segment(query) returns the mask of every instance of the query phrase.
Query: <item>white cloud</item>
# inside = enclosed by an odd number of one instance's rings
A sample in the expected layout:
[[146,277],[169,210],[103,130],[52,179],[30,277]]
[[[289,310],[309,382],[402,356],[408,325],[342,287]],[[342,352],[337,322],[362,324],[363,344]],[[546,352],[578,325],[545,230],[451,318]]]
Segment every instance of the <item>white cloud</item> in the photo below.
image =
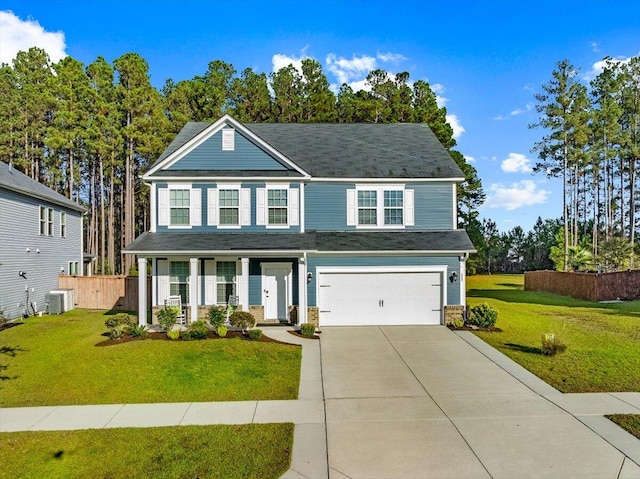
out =
[[275,72],[292,64],[299,72],[302,72],[302,61],[307,58],[310,58],[306,54],[304,48],[301,55],[301,56],[297,58],[294,56],[289,56],[282,54],[274,54],[272,57],[272,71]]
[[331,53],[326,56],[326,63],[329,71],[335,75],[340,85],[360,80],[368,74],[372,70],[376,69],[376,58],[367,55],[363,55],[359,57],[353,56],[351,60],[341,57],[337,57],[335,54]]
[[498,121],[507,120],[512,117],[527,113],[533,110],[534,110],[535,105],[532,103],[527,103],[524,108],[518,108],[514,110],[512,110],[509,114],[505,116],[503,115],[499,115],[493,118],[493,119]]
[[407,59],[404,55],[400,54],[392,53],[391,52],[383,53],[378,52],[377,54],[377,58],[383,62],[392,62],[397,64],[398,63]]
[[430,85],[431,89],[436,96],[436,101],[437,105],[439,108],[443,108],[446,104],[448,102],[448,98],[444,97],[443,95],[445,91],[445,87],[441,84],[437,83],[436,84]]
[[446,121],[449,123],[453,130],[453,138],[456,139],[460,138],[464,133],[466,131],[459,121],[457,115],[453,114],[446,114]]
[[516,153],[509,153],[508,157],[502,161],[501,168],[504,172],[509,173],[529,173],[533,171],[530,164],[530,160],[524,155]]
[[587,81],[591,80],[601,73],[607,65],[608,63],[615,64],[625,64],[629,63],[632,57],[624,57],[621,56],[613,58],[606,58],[594,63],[589,71],[584,75],[583,79]]
[[476,161],[477,160],[473,157],[468,155],[464,155],[464,157],[467,163],[475,163]]
[[590,44],[591,48],[594,53],[599,53],[600,51],[599,47],[599,43],[597,42],[590,42]]
[[497,183],[490,185],[489,190],[490,192],[484,206],[491,208],[501,208],[510,211],[526,206],[545,203],[551,191],[539,189],[534,181],[530,180],[522,180],[522,181],[508,185]]
[[32,47],[37,47],[45,50],[49,56],[50,60],[55,63],[67,56],[64,33],[60,31],[56,32],[47,32],[36,20],[22,20],[11,11],[0,11],[0,63],[4,63],[11,64],[19,51],[26,51]]

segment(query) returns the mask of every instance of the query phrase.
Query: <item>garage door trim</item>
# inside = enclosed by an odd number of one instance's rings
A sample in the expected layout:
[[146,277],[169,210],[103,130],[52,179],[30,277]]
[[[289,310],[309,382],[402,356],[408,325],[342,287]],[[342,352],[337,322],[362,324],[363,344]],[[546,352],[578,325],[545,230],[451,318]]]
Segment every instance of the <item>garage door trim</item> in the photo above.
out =
[[[318,308],[322,307],[321,301],[322,275],[324,273],[330,274],[341,273],[347,274],[370,273],[435,273],[440,275],[440,303],[441,307],[440,316],[440,324],[443,324],[444,308],[447,304],[447,286],[446,282],[447,278],[447,265],[421,265],[419,266],[324,266],[316,268],[316,304]],[[322,326],[322,313],[320,310],[320,326]]]

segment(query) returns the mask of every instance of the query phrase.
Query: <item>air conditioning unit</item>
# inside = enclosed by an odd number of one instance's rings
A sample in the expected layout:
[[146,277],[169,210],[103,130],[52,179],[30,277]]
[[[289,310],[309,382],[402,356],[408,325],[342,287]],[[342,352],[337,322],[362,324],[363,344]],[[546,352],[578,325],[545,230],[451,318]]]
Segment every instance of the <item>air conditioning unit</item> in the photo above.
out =
[[62,312],[71,311],[69,310],[75,309],[74,294],[74,289],[59,289],[50,291],[50,294],[61,294],[63,297],[63,304],[62,308],[63,308]]
[[60,314],[64,312],[64,299],[65,295],[62,293],[58,293],[53,292],[45,295],[45,300],[48,306],[47,310],[49,314]]

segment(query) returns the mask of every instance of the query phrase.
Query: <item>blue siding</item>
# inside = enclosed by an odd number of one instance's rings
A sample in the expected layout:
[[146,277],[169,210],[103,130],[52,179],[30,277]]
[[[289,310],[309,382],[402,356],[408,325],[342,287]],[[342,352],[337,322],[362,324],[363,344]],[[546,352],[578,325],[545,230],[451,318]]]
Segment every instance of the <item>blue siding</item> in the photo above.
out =
[[[315,256],[309,255],[308,260],[308,271],[312,273],[313,277],[307,288],[309,307],[317,306],[316,289],[316,282],[317,278],[316,267],[337,267],[382,266],[447,266],[447,276],[454,272],[460,277],[459,261],[457,256],[324,256]],[[447,293],[447,303],[455,305],[460,303],[459,283],[457,282],[452,284],[446,281]]]
[[[355,188],[355,184],[345,183],[309,183],[305,189],[306,228],[322,231],[339,230],[337,231],[355,230],[355,226],[347,226],[347,190]],[[404,188],[414,190],[414,219],[415,226],[406,227],[407,230],[448,230],[453,228],[453,190],[452,183],[433,183],[406,184]]]
[[[247,188],[251,189],[251,225],[242,227],[238,229],[222,228],[207,225],[208,188],[214,188],[218,185],[215,183],[194,183],[191,187],[201,189],[201,201],[202,209],[201,226],[187,228],[188,231],[199,232],[260,232],[281,233],[293,233],[301,231],[300,226],[291,226],[288,228],[268,228],[263,225],[256,225],[256,188],[265,188],[265,182],[260,183],[242,183],[240,188]],[[156,232],[172,232],[170,231],[184,232],[186,229],[175,229],[164,226],[156,226]],[[290,189],[299,189],[299,184],[295,183],[290,183]],[[168,183],[158,183],[158,188],[166,188]],[[158,206],[156,201],[156,216],[158,213]]]
[[191,151],[167,169],[172,171],[179,170],[287,170],[287,168],[248,140],[236,131],[235,136],[235,149],[231,151],[222,151],[222,132],[218,132]]
[[[83,264],[82,251],[82,221],[80,213],[63,207],[6,190],[0,188],[0,264],[0,307],[10,319],[20,317],[27,299],[26,288],[29,292],[28,303],[35,302],[37,310],[45,311],[45,295],[58,287],[58,277],[63,267],[65,273],[69,273],[68,262],[78,262],[81,269]],[[39,206],[51,207],[54,211],[53,236],[40,236],[39,231]],[[66,237],[60,237],[60,211],[66,211]],[[27,280],[18,275],[19,271],[26,272]]]

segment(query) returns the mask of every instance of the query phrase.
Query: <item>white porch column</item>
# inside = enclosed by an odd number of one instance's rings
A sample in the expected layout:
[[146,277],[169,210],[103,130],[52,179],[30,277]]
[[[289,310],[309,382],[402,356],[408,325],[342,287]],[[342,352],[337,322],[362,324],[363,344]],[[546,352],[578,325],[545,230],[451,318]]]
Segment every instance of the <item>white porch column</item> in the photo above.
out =
[[147,277],[146,273],[147,269],[147,257],[138,257],[138,312],[138,324],[142,326],[147,324]]
[[241,275],[238,282],[238,296],[239,304],[242,308],[243,311],[249,311],[249,258],[241,258]]
[[458,257],[460,258],[459,263],[459,271],[460,271],[459,275],[460,301],[459,305],[466,305],[466,255]]
[[307,272],[306,257],[302,256],[298,261],[298,276],[299,280],[298,287],[298,304],[298,324],[302,324],[307,322]]
[[190,292],[189,296],[190,310],[190,322],[197,321],[198,319],[198,294],[199,290],[198,275],[198,258],[190,258]]

